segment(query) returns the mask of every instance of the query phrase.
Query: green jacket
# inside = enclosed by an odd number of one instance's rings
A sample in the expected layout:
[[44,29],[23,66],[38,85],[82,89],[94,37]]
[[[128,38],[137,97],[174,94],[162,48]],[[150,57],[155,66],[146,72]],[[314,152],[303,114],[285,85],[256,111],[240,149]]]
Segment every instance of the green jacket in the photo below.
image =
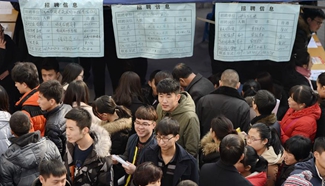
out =
[[[200,127],[199,120],[195,112],[195,104],[189,93],[185,92],[180,92],[181,96],[181,97],[179,101],[179,105],[172,112],[168,113],[168,116],[178,121],[180,125],[180,129],[179,133],[180,137],[178,141],[178,144],[182,146],[186,151],[195,157],[197,157],[196,156],[198,152],[200,139]],[[157,109],[158,118],[157,123],[164,117],[166,116],[167,112],[163,111],[161,105],[162,104],[158,104]]]

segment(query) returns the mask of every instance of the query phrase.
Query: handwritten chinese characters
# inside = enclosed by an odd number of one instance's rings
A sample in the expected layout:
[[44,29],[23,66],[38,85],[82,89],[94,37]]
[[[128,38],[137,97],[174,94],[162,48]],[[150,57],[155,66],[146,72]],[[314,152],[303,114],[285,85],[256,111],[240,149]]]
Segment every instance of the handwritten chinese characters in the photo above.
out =
[[215,42],[214,57],[216,60],[229,61],[262,60],[269,59],[275,61],[289,61],[291,54],[294,41],[299,13],[299,6],[295,5],[273,4],[245,4],[247,3],[231,4],[217,3],[216,6]]
[[156,59],[178,57],[188,57],[193,55],[193,47],[195,23],[195,4],[191,3],[189,4],[158,4],[136,5],[118,5],[112,6],[113,22],[117,53],[118,58],[126,58],[143,57]]
[[89,1],[61,0],[50,1],[46,0],[36,1],[20,0],[20,3],[27,45],[29,53],[34,56],[51,57],[101,57],[104,55],[103,39],[103,8],[102,1],[96,0]]

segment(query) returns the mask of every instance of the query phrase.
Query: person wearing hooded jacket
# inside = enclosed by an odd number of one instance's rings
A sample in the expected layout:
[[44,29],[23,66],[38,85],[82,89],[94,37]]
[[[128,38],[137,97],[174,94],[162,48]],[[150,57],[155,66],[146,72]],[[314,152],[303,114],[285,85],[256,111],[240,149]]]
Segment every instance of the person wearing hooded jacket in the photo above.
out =
[[0,156],[6,151],[11,143],[10,144],[9,138],[12,137],[11,131],[10,127],[9,122],[11,115],[9,112],[9,100],[8,95],[5,89],[0,84]]
[[61,156],[59,151],[56,146],[53,142],[45,138],[41,137],[40,131],[33,132],[29,133],[31,126],[30,119],[25,113],[21,111],[16,111],[11,117],[9,123],[14,136],[9,139],[12,144],[8,149],[1,157],[0,162],[0,185],[7,186],[12,186],[16,185],[23,186],[30,186],[33,182],[38,176],[38,166],[40,162],[43,158],[50,159],[56,159],[61,160]]
[[197,116],[195,112],[195,104],[189,93],[184,91],[180,93],[180,85],[175,79],[167,78],[160,81],[157,86],[157,90],[159,103],[156,110],[157,110],[158,118],[157,123],[161,120],[166,116],[168,116],[178,121],[180,126],[179,136],[181,136],[177,142],[180,145],[189,153],[195,157],[196,157],[199,149],[200,135],[199,121]]
[[102,127],[100,125],[91,123],[92,118],[87,110],[80,108],[74,108],[65,115],[66,120],[67,150],[64,159],[66,168],[68,171],[72,185],[77,186],[85,185],[94,186],[109,186],[113,185],[113,175],[112,160],[110,154],[111,146],[112,144],[108,132]]

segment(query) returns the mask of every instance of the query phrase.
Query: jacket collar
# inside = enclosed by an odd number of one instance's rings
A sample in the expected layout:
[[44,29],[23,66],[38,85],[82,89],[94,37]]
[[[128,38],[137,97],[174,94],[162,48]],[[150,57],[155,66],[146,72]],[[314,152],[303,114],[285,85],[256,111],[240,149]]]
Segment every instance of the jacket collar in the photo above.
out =
[[36,131],[34,132],[25,134],[19,137],[13,137],[8,140],[13,144],[15,144],[21,147],[25,146],[31,143],[35,143],[39,141],[41,138],[40,131]]
[[245,99],[241,97],[238,91],[234,88],[228,87],[226,86],[222,86],[218,88],[211,93],[212,94],[221,94],[232,97],[240,99],[245,101]]
[[191,87],[203,77],[202,75],[198,73],[197,75],[196,73],[196,75],[189,85],[185,88],[185,91],[189,91],[187,90],[191,89]]
[[215,163],[224,170],[232,172],[235,172],[239,174],[237,170],[234,165],[231,165],[224,162],[220,159],[218,162]]
[[251,124],[259,123],[263,123],[269,126],[273,124],[277,121],[276,115],[273,113],[272,113],[268,115],[264,115],[256,116],[256,117],[252,119]]
[[45,118],[47,118],[54,113],[56,113],[59,109],[60,111],[60,108],[64,105],[62,104],[58,104],[58,106],[51,110],[47,112],[46,111],[42,111],[45,113],[43,114]]
[[207,155],[211,153],[216,152],[219,148],[219,144],[220,144],[219,142],[215,142],[211,136],[211,133],[209,132],[201,139],[201,143],[202,151],[204,155]]

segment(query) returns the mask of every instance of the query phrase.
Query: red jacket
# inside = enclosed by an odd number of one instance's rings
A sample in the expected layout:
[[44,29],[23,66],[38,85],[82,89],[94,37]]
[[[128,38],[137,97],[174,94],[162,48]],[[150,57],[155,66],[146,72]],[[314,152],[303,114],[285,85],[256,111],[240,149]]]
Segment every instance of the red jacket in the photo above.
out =
[[246,177],[245,178],[254,186],[265,186],[267,181],[267,173],[265,172],[259,172],[261,173],[253,174],[252,176],[252,174]]
[[315,137],[317,128],[317,121],[320,117],[321,113],[321,110],[317,102],[316,104],[298,111],[293,110],[295,109],[289,108],[288,110],[280,123],[281,129],[281,140],[284,144],[286,140],[293,136],[297,135],[301,135],[310,138],[313,142]]

